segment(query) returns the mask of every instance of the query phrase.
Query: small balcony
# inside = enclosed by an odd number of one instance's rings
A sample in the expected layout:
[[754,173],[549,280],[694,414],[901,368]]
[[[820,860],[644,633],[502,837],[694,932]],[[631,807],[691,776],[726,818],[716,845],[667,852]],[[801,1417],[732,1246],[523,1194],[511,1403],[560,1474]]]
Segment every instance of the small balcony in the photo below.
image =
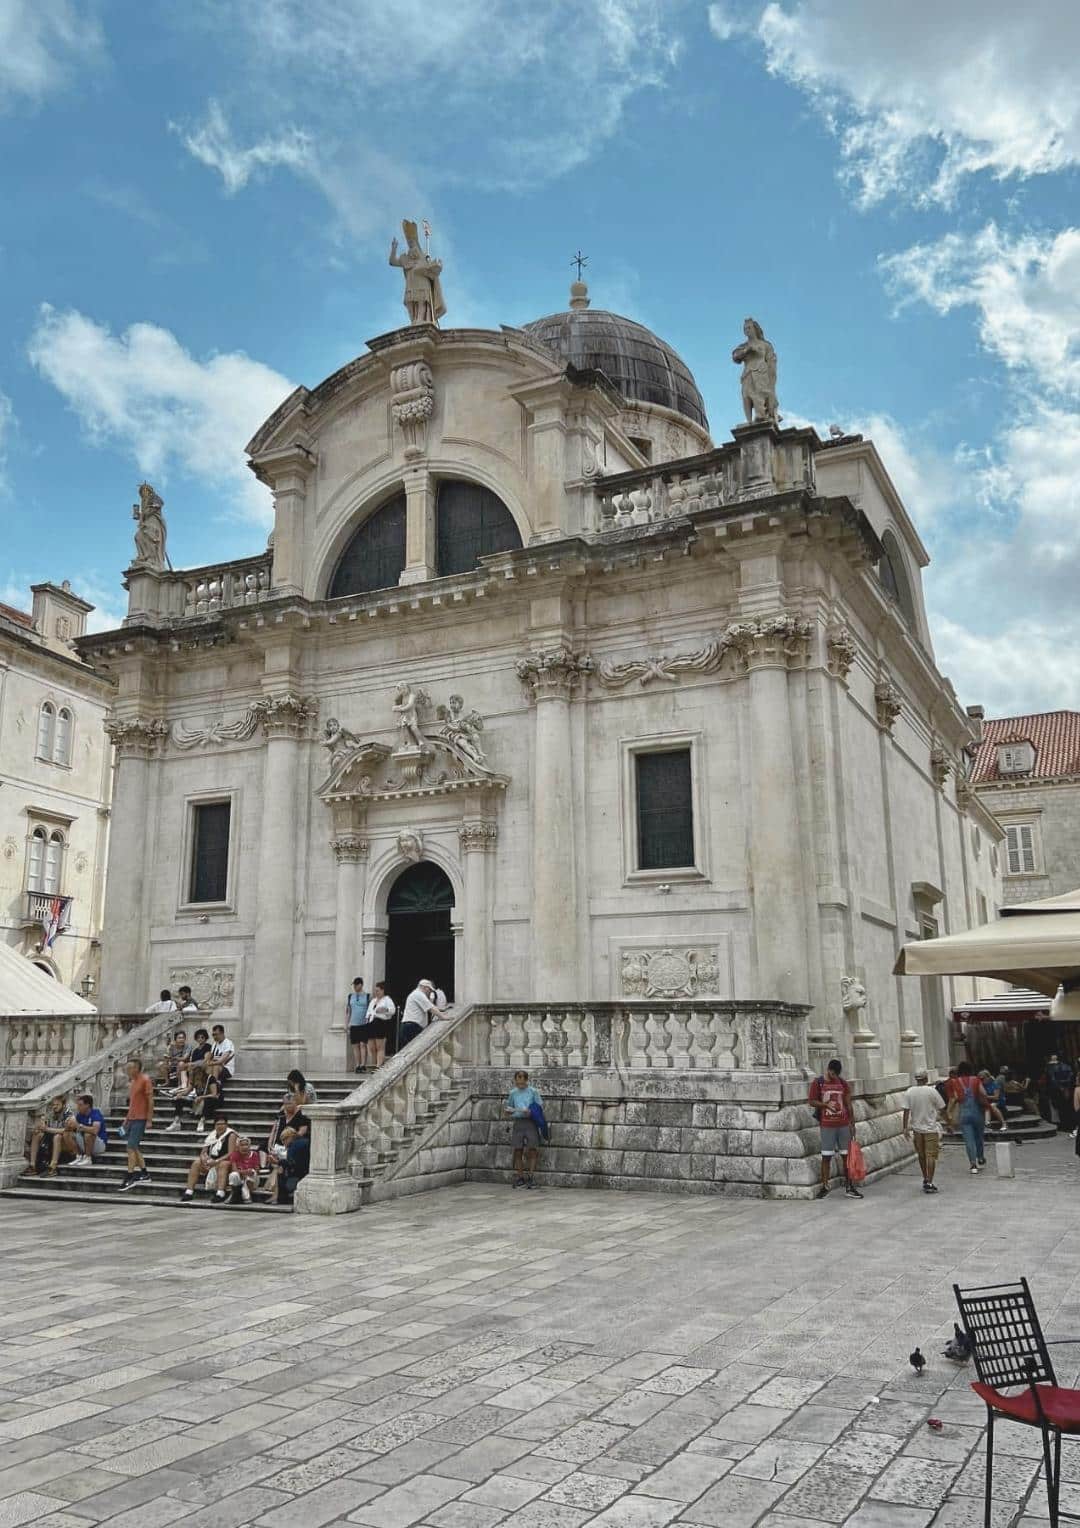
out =
[[50,892],[27,891],[25,895],[26,901],[26,908],[23,919],[24,925],[39,925],[45,928],[51,924],[53,907],[54,902],[60,902],[58,931],[63,932],[70,924],[74,898]]

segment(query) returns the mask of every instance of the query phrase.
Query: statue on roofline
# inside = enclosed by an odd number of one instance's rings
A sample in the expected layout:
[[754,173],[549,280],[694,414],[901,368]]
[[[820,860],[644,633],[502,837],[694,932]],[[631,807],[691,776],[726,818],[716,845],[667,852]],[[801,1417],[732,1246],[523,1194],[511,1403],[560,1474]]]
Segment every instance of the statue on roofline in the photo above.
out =
[[163,500],[149,483],[143,482],[139,487],[139,503],[132,507],[132,517],[137,523],[135,534],[135,555],[130,566],[164,572],[167,565],[166,544],[166,527],[163,515]]
[[437,324],[446,310],[440,279],[442,264],[420,246],[415,222],[407,219],[401,222],[407,248],[399,253],[398,239],[394,238],[390,247],[389,264],[404,270],[405,286],[403,301],[409,315],[410,325]]
[[777,361],[775,349],[765,337],[760,324],[752,318],[747,318],[743,323],[744,341],[732,351],[732,359],[735,364],[742,364],[741,389],[746,422],[761,421],[779,423],[780,419],[776,389],[777,379]]

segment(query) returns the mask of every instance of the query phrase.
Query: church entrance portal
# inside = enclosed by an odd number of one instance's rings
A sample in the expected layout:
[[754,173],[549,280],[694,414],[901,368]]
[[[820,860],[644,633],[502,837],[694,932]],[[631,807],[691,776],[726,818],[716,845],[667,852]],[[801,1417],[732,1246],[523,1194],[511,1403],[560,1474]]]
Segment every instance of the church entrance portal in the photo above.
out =
[[421,861],[402,872],[391,888],[387,902],[388,924],[385,978],[387,989],[400,1009],[420,978],[427,978],[444,991],[450,1000],[454,998],[454,937],[451,930],[451,910],[454,904],[453,886],[445,873],[431,861]]

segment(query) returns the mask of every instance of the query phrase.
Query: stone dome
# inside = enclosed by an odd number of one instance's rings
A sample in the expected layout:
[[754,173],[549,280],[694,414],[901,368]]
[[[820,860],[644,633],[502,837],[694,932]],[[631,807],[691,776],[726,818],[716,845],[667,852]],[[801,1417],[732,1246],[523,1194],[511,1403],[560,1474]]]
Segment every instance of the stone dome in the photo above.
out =
[[660,405],[673,410],[707,431],[708,423],[704,403],[690,370],[673,348],[638,322],[613,313],[574,304],[574,310],[552,314],[520,326],[522,330],[578,368],[601,370],[628,400]]

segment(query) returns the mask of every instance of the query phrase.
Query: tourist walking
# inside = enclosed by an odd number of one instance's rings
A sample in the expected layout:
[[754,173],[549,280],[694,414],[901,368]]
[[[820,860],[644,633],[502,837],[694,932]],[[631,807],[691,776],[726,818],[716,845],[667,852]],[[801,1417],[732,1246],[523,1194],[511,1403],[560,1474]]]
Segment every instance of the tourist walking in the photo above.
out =
[[349,1042],[352,1046],[355,1072],[359,1073],[364,1070],[368,1048],[368,1011],[370,1004],[369,996],[365,992],[362,978],[356,976],[346,1000],[346,1016]]
[[814,1079],[809,1090],[808,1103],[816,1113],[821,1133],[821,1177],[817,1197],[821,1199],[828,1195],[834,1155],[840,1155],[846,1196],[860,1199],[865,1197],[848,1175],[847,1160],[854,1122],[850,1085],[842,1076],[842,1062],[834,1058],[828,1064],[825,1074]]
[[376,982],[373,991],[373,999],[368,1011],[368,1028],[369,1032],[368,1047],[369,1056],[374,1053],[373,1065],[377,1068],[382,1065],[385,1058],[386,1044],[391,1035],[396,1014],[396,1006],[392,998],[388,995],[382,982]]
[[408,996],[404,1008],[399,1041],[399,1050],[403,1048],[426,1028],[433,1018],[442,1018],[442,1012],[434,1001],[435,987],[429,980],[422,979]]
[[511,1137],[513,1157],[514,1187],[536,1188],[535,1178],[540,1140],[540,1129],[537,1116],[543,1117],[543,1105],[540,1093],[529,1081],[529,1075],[524,1069],[514,1072],[513,1085],[504,1104],[504,1115],[512,1120]]
[[129,1105],[120,1132],[125,1142],[127,1153],[127,1171],[118,1191],[122,1192],[152,1183],[141,1149],[142,1140],[152,1121],[154,1106],[152,1079],[143,1071],[141,1060],[133,1059],[128,1062],[126,1068],[129,1081]]
[[970,1062],[964,1061],[957,1068],[957,1080],[959,1091],[959,1125],[967,1153],[970,1172],[975,1176],[985,1164],[985,1120],[989,1102],[981,1081]]
[[926,1068],[916,1071],[914,1084],[905,1091],[901,1130],[905,1138],[914,1140],[914,1146],[922,1173],[924,1194],[934,1194],[938,1192],[934,1177],[939,1156],[942,1131],[941,1117],[945,1109],[945,1104],[937,1088],[929,1084],[929,1076]]

